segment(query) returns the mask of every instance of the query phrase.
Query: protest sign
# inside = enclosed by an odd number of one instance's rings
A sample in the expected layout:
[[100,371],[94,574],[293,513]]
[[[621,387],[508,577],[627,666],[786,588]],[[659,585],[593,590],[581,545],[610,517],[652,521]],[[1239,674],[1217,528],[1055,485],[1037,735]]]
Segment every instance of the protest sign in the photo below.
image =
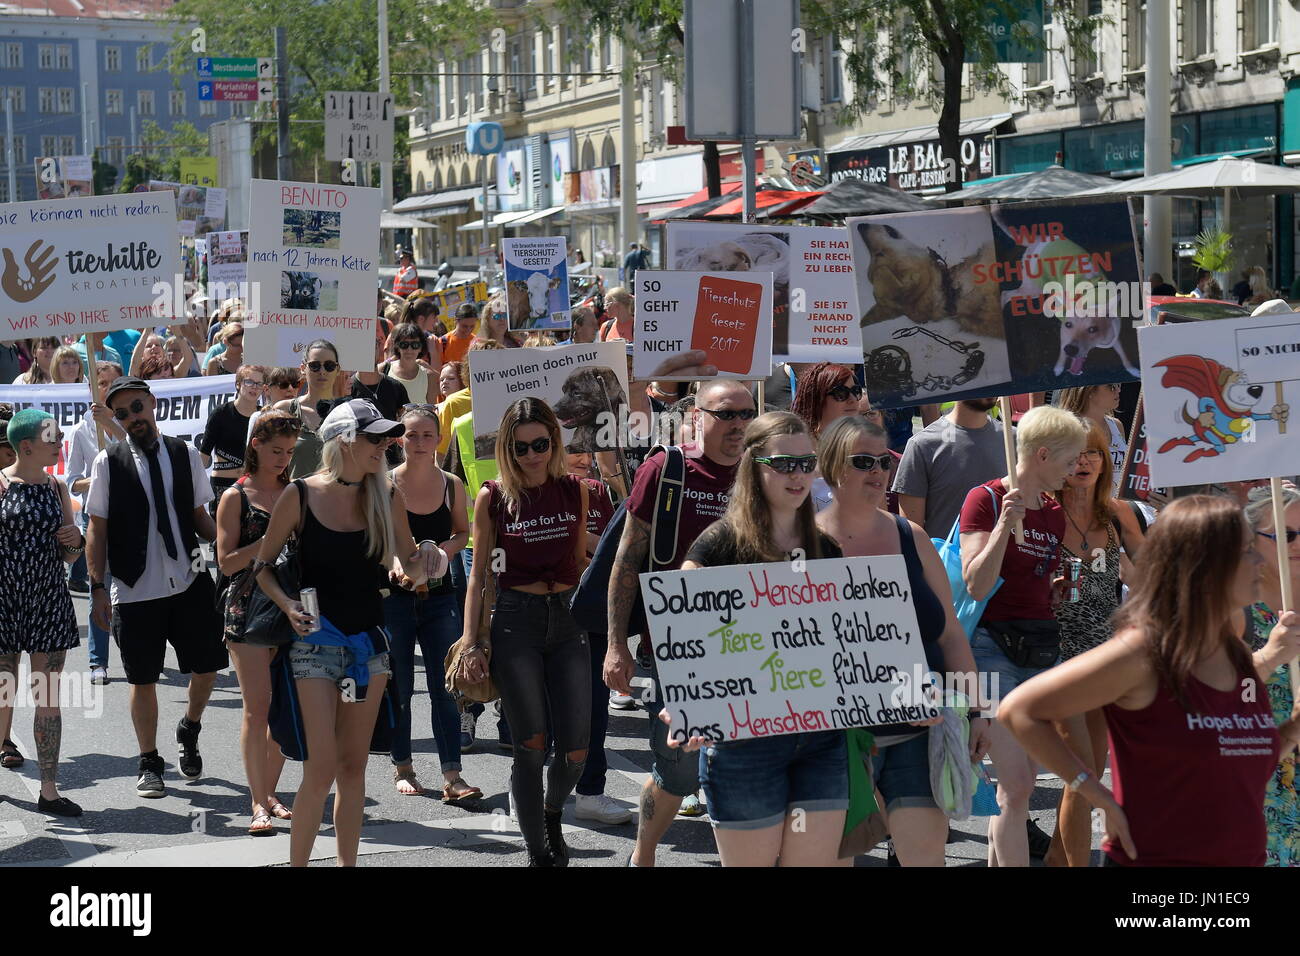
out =
[[206,187],[218,187],[219,166],[218,158],[213,156],[202,157],[182,157],[179,161],[180,177],[182,184],[195,185]]
[[250,297],[246,294],[248,247],[248,230],[212,232],[207,236],[207,288],[209,301],[219,302],[232,297],[239,297],[247,303]]
[[152,191],[171,191],[177,198],[177,212],[179,233],[183,236],[192,238],[225,229],[227,193],[226,189],[165,181],[150,180],[148,188]]
[[886,407],[1128,381],[1138,378],[1136,324],[1143,311],[1144,293],[1131,218],[1124,202],[1074,202],[1070,203],[1018,203],[849,219],[867,381],[875,404]]
[[450,332],[456,327],[455,312],[459,306],[468,302],[477,305],[488,300],[488,287],[486,282],[465,282],[454,286],[450,286],[432,293],[439,306],[439,317],[446,330]]
[[866,727],[925,719],[937,715],[930,703],[938,698],[930,681],[912,600],[906,563],[900,555],[771,563],[640,574],[640,583],[661,684],[658,694],[672,714],[671,736],[682,743],[694,734],[718,742],[792,733]]
[[245,361],[272,366],[297,366],[305,348],[312,340],[327,339],[337,347],[343,367],[351,370],[373,368],[375,348],[377,266],[379,239],[380,193],[378,189],[252,179],[247,274],[249,286],[259,292],[249,304],[245,343]]
[[1117,497],[1123,499],[1147,502],[1152,494],[1167,495],[1169,490],[1152,485],[1150,474],[1150,459],[1147,436],[1144,400],[1140,397],[1134,417],[1124,461],[1122,465]]
[[502,239],[502,256],[507,292],[507,312],[510,330],[567,329],[571,325],[566,241],[564,237],[526,238],[508,238]]
[[682,381],[717,377],[747,380],[764,379],[770,374],[772,359],[771,346],[773,275],[769,271],[746,274],[638,270],[635,280],[636,303],[633,348],[634,379],[641,380]]
[[830,361],[855,364],[861,361],[861,335],[856,316],[856,293],[848,234],[843,228],[820,227],[762,226],[726,223],[671,222],[667,224],[667,262],[670,269],[695,272],[769,272],[773,275],[772,345],[773,361],[813,362]]
[[584,451],[616,450],[620,435],[626,432],[628,409],[628,385],[625,344],[619,342],[503,350],[471,350],[468,354],[473,402],[476,459],[492,459],[498,427],[508,406],[522,397],[544,399],[559,419],[566,447]]
[[180,269],[174,199],[166,194],[107,195],[0,205],[0,256],[4,257],[0,280],[1,338],[14,339],[47,335],[59,336],[111,331],[168,321],[172,296],[166,293],[178,279]]
[[37,192],[37,199],[75,198],[94,194],[92,164],[90,156],[65,156],[61,157],[37,157],[35,161]]
[[1291,407],[1300,397],[1300,314],[1256,316],[1139,329],[1151,481],[1167,486],[1217,483],[1300,474],[1300,442],[1285,433]]

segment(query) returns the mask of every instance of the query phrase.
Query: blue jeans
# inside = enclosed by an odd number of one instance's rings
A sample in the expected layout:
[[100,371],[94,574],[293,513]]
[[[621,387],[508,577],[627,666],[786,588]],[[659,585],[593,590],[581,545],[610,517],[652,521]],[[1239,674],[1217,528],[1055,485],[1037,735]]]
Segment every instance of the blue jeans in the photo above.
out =
[[808,812],[846,810],[849,805],[849,780],[846,740],[844,731],[818,731],[717,743],[700,750],[700,775],[714,827],[726,829],[761,829],[781,824],[788,812],[800,809]]
[[[94,621],[93,615],[89,615],[88,623],[89,663],[92,668],[99,667],[107,668],[111,643],[109,632],[99,627]],[[79,523],[84,534],[88,524],[88,515],[84,507],[79,511]],[[104,583],[111,593],[112,583],[111,575],[105,573]],[[83,564],[84,554],[76,566],[74,564],[72,578],[76,578],[75,571]],[[83,567],[82,576],[85,577],[87,573]],[[93,608],[93,593],[90,602]]]
[[391,638],[390,657],[399,707],[390,757],[396,766],[411,762],[411,702],[414,691],[415,664],[414,654],[417,641],[423,655],[425,674],[432,712],[432,729],[443,772],[460,771],[459,709],[445,688],[442,665],[448,650],[462,635],[462,611],[457,606],[455,594],[432,594],[423,600],[410,593],[397,592],[384,599],[385,623]]
[[602,632],[588,632],[592,668],[591,687],[591,710],[590,733],[587,757],[583,773],[576,787],[576,793],[580,795],[599,795],[604,793],[608,766],[605,751],[605,741],[609,718],[609,689],[603,679],[603,663],[607,647],[607,635]]

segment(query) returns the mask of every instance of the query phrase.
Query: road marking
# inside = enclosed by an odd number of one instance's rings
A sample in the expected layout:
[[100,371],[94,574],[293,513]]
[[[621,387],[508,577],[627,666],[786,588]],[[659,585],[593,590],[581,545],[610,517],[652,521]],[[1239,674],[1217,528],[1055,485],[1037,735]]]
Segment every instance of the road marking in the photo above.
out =
[[[55,817],[51,815],[41,814],[49,820],[46,832],[56,837],[67,852],[73,864],[96,857],[100,854],[88,831],[70,822],[76,818]],[[23,766],[17,774],[35,802],[40,796],[40,779],[33,779],[31,773],[34,763],[26,760]],[[15,732],[11,732],[10,737],[20,750],[29,753],[34,753],[34,748],[28,748],[24,740]],[[54,861],[45,860],[40,865],[50,866]]]

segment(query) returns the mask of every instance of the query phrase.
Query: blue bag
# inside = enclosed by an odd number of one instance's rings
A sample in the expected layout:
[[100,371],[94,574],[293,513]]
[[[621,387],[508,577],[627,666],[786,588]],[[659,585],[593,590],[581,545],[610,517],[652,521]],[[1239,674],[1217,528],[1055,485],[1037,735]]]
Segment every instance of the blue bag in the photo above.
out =
[[[1004,582],[1000,576],[989,594],[979,600],[974,599],[967,589],[963,578],[960,539],[960,514],[946,539],[932,539],[946,570],[950,584],[956,617],[970,639],[989,601]],[[984,486],[993,499],[995,522],[1000,510],[1000,502],[995,492],[989,486]]]

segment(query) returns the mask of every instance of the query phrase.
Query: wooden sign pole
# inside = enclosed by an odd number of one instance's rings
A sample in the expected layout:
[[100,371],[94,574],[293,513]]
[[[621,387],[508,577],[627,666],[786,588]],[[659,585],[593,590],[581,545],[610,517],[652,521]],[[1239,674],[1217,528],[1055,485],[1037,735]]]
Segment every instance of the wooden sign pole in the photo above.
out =
[[[1279,617],[1285,612],[1295,610],[1295,604],[1290,571],[1289,550],[1282,481],[1281,477],[1273,477],[1270,482],[1275,540],[1279,571],[1279,580],[1283,607],[1278,609]],[[1300,694],[1300,659],[1293,659],[1289,666],[1293,695]]]
[[[97,370],[97,354],[101,347],[102,333],[87,333],[87,364],[89,372],[88,379],[92,404],[101,404],[101,399]],[[97,446],[101,450],[106,447],[102,426],[95,420],[95,431]]]
[[[1014,439],[1012,428],[1012,409],[1009,395],[998,398],[1003,428],[1003,437],[1008,477],[1007,488],[1008,493],[1016,488],[1016,459]],[[1024,530],[1022,521],[1018,521],[1014,532],[1017,544],[1024,544]]]

